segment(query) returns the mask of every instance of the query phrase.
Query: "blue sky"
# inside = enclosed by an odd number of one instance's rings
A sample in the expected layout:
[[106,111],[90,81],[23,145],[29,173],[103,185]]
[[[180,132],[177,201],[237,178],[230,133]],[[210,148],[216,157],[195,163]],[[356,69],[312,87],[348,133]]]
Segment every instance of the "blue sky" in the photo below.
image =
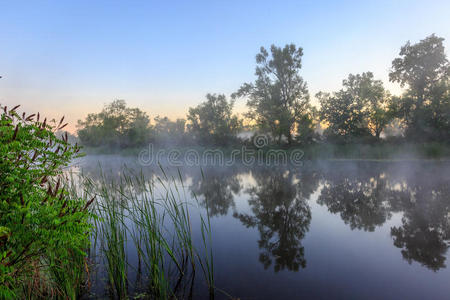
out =
[[[304,58],[302,75],[307,82],[312,95],[319,91],[332,91],[339,88],[344,77],[351,73],[371,71],[394,93],[401,92],[397,85],[388,83],[388,72],[392,61],[398,54],[400,47],[408,40],[416,42],[432,33],[446,38],[445,45],[449,49],[450,29],[450,1],[390,1],[186,1],[182,2],[168,1],[49,1],[0,1],[0,81],[0,104],[21,104],[28,111],[39,111],[52,117],[66,116],[72,124],[90,112],[99,111],[104,104],[114,99],[126,99],[129,105],[141,107],[153,117],[158,114],[173,117],[183,117],[188,108],[201,102],[207,92],[231,94],[243,83],[254,80],[255,56],[261,46],[295,44],[304,48]],[[237,111],[245,110],[245,100],[237,102]]]

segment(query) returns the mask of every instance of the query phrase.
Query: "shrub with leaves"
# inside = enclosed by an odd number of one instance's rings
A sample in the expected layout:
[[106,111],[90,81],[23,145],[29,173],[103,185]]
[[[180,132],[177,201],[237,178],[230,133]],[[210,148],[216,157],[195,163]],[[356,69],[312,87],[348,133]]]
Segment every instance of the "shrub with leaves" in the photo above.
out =
[[0,298],[27,298],[31,295],[46,298],[57,297],[76,298],[77,289],[73,287],[81,286],[82,272],[73,272],[77,268],[82,270],[85,256],[83,252],[89,246],[90,214],[88,208],[94,199],[89,200],[72,197],[66,187],[62,168],[68,165],[71,160],[79,156],[79,147],[68,144],[67,133],[59,138],[55,135],[56,131],[63,129],[67,124],[63,124],[64,117],[58,122],[54,121],[40,120],[39,114],[19,115],[16,111],[19,106],[9,109],[0,105],[1,112],[0,129]]

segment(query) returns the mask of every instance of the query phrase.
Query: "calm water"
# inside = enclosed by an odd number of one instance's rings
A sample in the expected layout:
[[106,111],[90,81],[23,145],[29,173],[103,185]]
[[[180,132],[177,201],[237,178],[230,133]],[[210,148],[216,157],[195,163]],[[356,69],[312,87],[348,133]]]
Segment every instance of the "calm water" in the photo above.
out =
[[[377,299],[448,299],[450,295],[449,247],[450,233],[450,162],[324,162],[295,167],[252,168],[240,166],[213,168],[203,167],[203,177],[200,168],[180,168],[181,174],[189,192],[196,194],[201,205],[208,201],[212,218],[213,245],[216,286],[234,297],[242,299],[282,299],[301,298],[327,299],[331,298],[350,299],[372,298]],[[109,176],[118,176],[124,162],[129,168],[138,169],[142,168],[130,158],[126,159],[114,156],[85,157],[79,164],[80,169],[94,177],[98,174],[97,160]],[[197,288],[193,298],[207,297],[206,289]],[[149,178],[159,171],[146,166],[143,171]],[[130,263],[136,262],[135,252],[129,251]],[[218,292],[216,299],[227,298]],[[97,290],[103,285],[100,279],[97,283]],[[176,174],[176,170],[165,169]]]

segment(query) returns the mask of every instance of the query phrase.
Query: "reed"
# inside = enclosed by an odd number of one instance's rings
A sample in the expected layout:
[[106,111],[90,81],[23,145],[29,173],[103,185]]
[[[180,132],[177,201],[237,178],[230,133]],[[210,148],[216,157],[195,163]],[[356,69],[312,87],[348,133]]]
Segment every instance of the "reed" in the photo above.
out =
[[[143,291],[138,291],[137,284],[131,284],[130,272],[135,271],[146,275],[145,294],[150,297],[159,299],[192,297],[194,281],[201,279],[195,273],[202,275],[209,291],[210,297],[214,298],[214,273],[211,240],[211,227],[208,210],[198,214],[196,221],[200,225],[196,232],[200,234],[200,243],[195,243],[192,222],[193,211],[199,211],[198,203],[190,201],[180,173],[175,177],[169,177],[162,168],[160,176],[145,177],[142,172],[136,172],[125,167],[119,178],[109,180],[103,173],[96,182],[82,175],[78,179],[84,194],[97,195],[97,202],[94,208],[97,219],[93,218],[94,232],[93,245],[100,244],[98,255],[103,263],[111,296],[118,299],[125,299],[139,292],[141,296]],[[139,261],[138,266],[129,263],[128,255],[136,255]]]

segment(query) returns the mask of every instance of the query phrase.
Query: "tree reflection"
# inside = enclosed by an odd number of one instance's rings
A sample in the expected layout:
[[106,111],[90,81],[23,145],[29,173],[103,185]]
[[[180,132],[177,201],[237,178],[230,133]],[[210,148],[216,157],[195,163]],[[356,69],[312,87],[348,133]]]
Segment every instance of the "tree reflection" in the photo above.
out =
[[[245,214],[234,214],[246,227],[256,227],[261,235],[258,244],[261,251],[259,259],[266,270],[273,262],[275,272],[286,269],[293,271],[298,271],[300,267],[304,268],[306,265],[306,261],[304,257],[304,248],[301,242],[309,228],[311,217],[311,210],[306,200],[309,196],[305,188],[305,194],[299,193],[298,188],[294,181],[294,173],[289,170],[263,170],[254,174],[256,182],[256,186],[248,190],[250,197],[249,203],[252,208],[253,215]],[[308,191],[315,190],[309,187]]]
[[325,183],[317,202],[322,205],[326,205],[331,213],[339,213],[342,219],[345,223],[350,225],[351,229],[361,229],[367,231],[374,231],[376,227],[384,224],[386,220],[390,218],[390,210],[389,199],[386,188],[386,182],[384,178],[384,174],[376,171],[365,170],[365,172],[347,173],[343,173],[331,172],[326,175]]
[[[321,205],[326,206],[331,213],[338,214],[350,228],[371,232],[386,223],[394,213],[401,214],[401,221],[390,229],[393,244],[400,249],[402,257],[410,263],[415,261],[434,271],[444,268],[450,239],[450,174],[448,165],[426,163],[354,163],[342,162],[316,165],[298,170],[287,168],[249,168],[238,165],[226,168],[205,168],[203,174],[199,168],[165,169],[168,178],[181,178],[183,182],[192,181],[189,185],[191,192],[196,195],[201,205],[208,205],[210,216],[218,216],[225,215],[235,207],[234,197],[242,190],[241,175],[251,175],[255,181],[255,186],[244,191],[249,194],[250,214],[234,214],[245,226],[257,228],[259,232],[260,261],[267,270],[273,263],[275,271],[286,269],[295,271],[306,265],[302,240],[308,230],[311,219],[311,212],[307,200],[317,189],[320,181],[322,185],[317,201]],[[145,179],[165,178],[158,169],[133,167],[133,161],[114,159],[110,164],[100,168],[98,163],[88,161],[79,168],[94,181],[120,182],[124,173],[131,175],[140,173]],[[140,193],[139,186],[134,191]]]
[[390,228],[394,246],[401,248],[401,253],[404,259],[411,263],[415,261],[428,268],[435,271],[446,267],[445,263],[450,237],[450,177],[448,172],[439,172],[435,165],[415,165],[409,164],[405,166],[399,165],[392,167],[383,166],[379,164],[375,165],[357,165],[355,169],[328,168],[323,172],[324,184],[317,203],[327,206],[330,212],[339,214],[344,222],[354,229],[373,231],[377,226],[381,226],[391,217],[392,213],[402,213],[401,225]]
[[434,271],[438,270],[445,267],[446,254],[450,237],[450,218],[449,214],[450,210],[450,190],[448,181],[443,181],[434,177],[435,181],[431,184],[427,183],[426,177],[422,177],[423,179],[417,182],[416,178],[411,178],[407,187],[403,192],[408,196],[400,198],[404,201],[401,204],[403,212],[402,225],[391,228],[391,236],[393,237],[395,246],[402,249],[401,251],[403,258],[409,262],[416,261]]
[[192,178],[193,182],[190,188],[192,192],[199,200],[201,205],[205,206],[208,205],[210,216],[225,215],[228,213],[229,208],[235,206],[234,199],[234,194],[239,193],[241,186],[236,173],[231,169],[226,169],[222,170],[207,170],[203,173],[196,174],[198,175]]

